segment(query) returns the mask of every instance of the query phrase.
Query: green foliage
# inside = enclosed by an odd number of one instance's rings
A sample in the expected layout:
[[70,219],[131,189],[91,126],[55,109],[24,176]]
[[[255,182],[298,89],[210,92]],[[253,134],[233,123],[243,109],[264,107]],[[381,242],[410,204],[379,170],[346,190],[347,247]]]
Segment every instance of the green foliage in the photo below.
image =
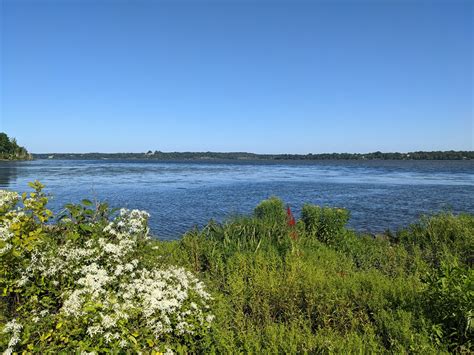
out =
[[[474,159],[474,151],[421,151],[405,153],[393,152],[351,153],[320,153],[314,154],[310,153],[305,155],[299,154],[259,154],[243,152],[171,152],[153,151],[150,150],[145,153],[77,153],[73,154],[65,153],[53,153],[53,159],[100,159],[104,158],[111,159],[145,159],[168,160],[201,160],[205,159],[210,160],[266,160],[270,161],[293,160],[395,160],[467,160]],[[52,154],[34,154],[35,158],[42,159],[49,159]]]
[[[225,336],[226,341],[220,352],[284,352],[369,351],[408,351],[412,349],[434,351],[427,331],[419,317],[423,310],[417,299],[423,287],[418,277],[404,274],[393,277],[367,266],[367,270],[357,269],[352,257],[310,238],[303,237],[296,241],[284,243],[283,239],[267,237],[272,225],[261,224],[259,219],[247,219],[247,225],[254,224],[252,237],[245,241],[232,224],[217,226],[188,234],[181,241],[181,247],[189,253],[187,259],[193,267],[207,276],[208,284],[213,285],[223,296],[221,308],[216,314],[218,339]],[[281,231],[282,235],[289,241],[288,233]],[[223,236],[227,238],[224,245]],[[241,242],[232,243],[234,239]]]
[[254,209],[254,213],[255,217],[270,223],[283,224],[285,223],[287,218],[283,201],[276,197],[272,197],[263,201]]
[[474,296],[474,271],[471,267],[459,263],[455,260],[452,261],[444,260],[441,264],[440,268],[433,270],[426,280],[427,288],[425,292],[426,304],[426,313],[431,319],[433,323],[434,336],[437,342],[447,341],[450,348],[457,351],[466,352],[473,347],[472,339],[474,338],[474,312],[473,308]]
[[199,352],[207,348],[209,341],[209,328],[213,317],[208,306],[212,300],[201,282],[185,269],[169,264],[150,264],[149,256],[154,254],[155,243],[148,237],[147,212],[123,209],[116,213],[103,204],[95,205],[86,199],[80,204],[69,204],[55,222],[51,224],[52,213],[46,209],[47,200],[38,181],[29,185],[35,190],[20,197],[16,193],[0,190],[0,288],[2,292],[0,299],[0,348],[7,353],[27,351],[36,353],[90,351],[97,352]]
[[468,214],[463,214],[456,216],[451,213],[443,213],[430,217],[422,217],[420,221],[412,226],[408,229],[399,232],[398,237],[400,243],[413,252],[418,249],[425,260],[433,265],[438,266],[442,260],[451,256],[459,256],[464,263],[472,262],[474,258],[474,218]]
[[301,218],[309,235],[314,236],[323,242],[330,243],[334,242],[334,238],[339,234],[340,234],[349,219],[349,213],[346,209],[323,207],[307,204],[305,204],[302,209]]
[[[147,213],[140,211],[110,210],[107,205],[84,200],[79,204],[69,204],[57,217],[48,212],[41,184],[35,182],[31,186],[35,191],[21,196],[5,191],[0,196],[0,284],[3,294],[0,300],[0,348],[28,352],[68,352],[91,351],[99,352],[256,353],[417,353],[472,352],[473,274],[471,259],[474,216],[445,214],[428,217],[400,232],[397,237],[360,235],[345,228],[350,213],[342,209],[304,205],[301,219],[294,227],[288,226],[283,202],[274,197],[257,205],[253,216],[235,218],[220,224],[211,221],[205,228],[188,231],[180,241],[165,242],[148,238]],[[169,313],[157,312],[176,302],[180,306]],[[156,331],[166,323],[164,313],[172,326],[168,332]],[[184,289],[186,297],[180,302],[171,297]]]
[[6,133],[0,132],[0,159],[9,160],[26,160],[31,159],[31,156],[24,147],[19,146],[14,138],[12,139],[9,138]]

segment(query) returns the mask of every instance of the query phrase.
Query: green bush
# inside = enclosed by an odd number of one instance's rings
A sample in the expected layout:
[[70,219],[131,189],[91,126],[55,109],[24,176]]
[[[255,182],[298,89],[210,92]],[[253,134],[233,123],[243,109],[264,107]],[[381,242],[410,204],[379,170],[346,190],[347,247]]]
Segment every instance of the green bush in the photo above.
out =
[[426,306],[426,314],[434,323],[433,327],[434,335],[438,343],[444,342],[447,343],[450,349],[463,352],[467,352],[473,345],[472,341],[474,335],[474,271],[471,267],[458,263],[455,259],[451,261],[442,261],[440,268],[433,270],[426,280],[427,287],[425,292]]
[[121,351],[169,352],[174,351],[198,352],[206,348],[213,316],[209,308],[212,300],[203,283],[187,270],[173,265],[149,265],[144,257],[150,254],[154,244],[148,235],[147,212],[122,209],[112,217],[104,204],[91,208],[91,201],[84,200],[81,205],[68,205],[66,214],[53,224],[45,224],[53,216],[45,207],[48,200],[41,190],[43,185],[36,183],[31,185],[36,190],[28,196],[24,193],[19,206],[20,196],[10,192],[0,191],[0,254],[0,288],[4,291],[0,301],[2,310],[0,344],[6,353],[28,351],[41,353],[86,351],[90,352]]
[[323,242],[328,243],[333,242],[336,236],[343,230],[349,219],[349,213],[347,210],[339,208],[322,207],[309,204],[305,204],[302,209],[301,217],[308,233],[315,236]]
[[255,217],[266,221],[272,223],[282,224],[286,222],[287,217],[284,205],[282,200],[276,197],[271,197],[268,199],[263,201],[255,208],[254,213]]
[[398,232],[398,238],[401,243],[413,252],[417,249],[420,250],[423,257],[426,261],[435,266],[439,266],[443,259],[452,256],[458,256],[462,263],[471,263],[474,259],[474,219],[472,215],[466,214],[461,214],[457,217],[451,213],[441,213],[430,217],[426,216],[422,217],[418,223],[414,224],[409,228]]

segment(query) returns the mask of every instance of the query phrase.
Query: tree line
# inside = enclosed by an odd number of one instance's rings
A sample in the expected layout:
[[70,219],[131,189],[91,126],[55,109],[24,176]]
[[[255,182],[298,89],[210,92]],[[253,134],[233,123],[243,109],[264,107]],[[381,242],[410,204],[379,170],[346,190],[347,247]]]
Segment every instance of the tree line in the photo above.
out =
[[418,151],[406,153],[394,152],[389,152],[353,153],[285,154],[259,154],[243,152],[171,152],[153,151],[149,150],[148,152],[138,153],[61,153],[33,154],[34,157],[40,159],[143,159],[170,160],[469,160],[474,159],[474,151]]
[[19,146],[15,138],[10,138],[6,133],[0,132],[0,159],[5,160],[24,160],[31,159],[31,155],[30,155],[25,147]]

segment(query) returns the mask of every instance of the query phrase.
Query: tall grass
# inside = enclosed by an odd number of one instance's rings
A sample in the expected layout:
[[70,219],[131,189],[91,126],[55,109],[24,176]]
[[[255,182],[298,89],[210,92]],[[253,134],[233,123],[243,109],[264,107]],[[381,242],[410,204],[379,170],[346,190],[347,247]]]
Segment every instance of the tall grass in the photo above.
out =
[[[298,239],[291,238],[292,227],[287,225],[282,201],[273,198],[257,206],[254,216],[231,220],[221,225],[212,223],[200,231],[195,230],[185,235],[179,243],[179,248],[189,262],[188,266],[200,273],[221,297],[222,306],[216,333],[216,349],[229,351],[270,352],[418,352],[467,351],[471,350],[473,296],[472,292],[473,272],[467,264],[474,234],[473,215],[456,216],[446,213],[426,218],[393,236],[364,236],[345,228],[350,213],[344,210],[307,205],[303,207],[302,219],[295,227]],[[438,266],[441,261],[448,264],[461,263],[464,273],[443,274],[451,286],[441,286]],[[452,288],[458,290],[449,297],[443,296]],[[227,339],[220,349],[217,345],[222,338]]]

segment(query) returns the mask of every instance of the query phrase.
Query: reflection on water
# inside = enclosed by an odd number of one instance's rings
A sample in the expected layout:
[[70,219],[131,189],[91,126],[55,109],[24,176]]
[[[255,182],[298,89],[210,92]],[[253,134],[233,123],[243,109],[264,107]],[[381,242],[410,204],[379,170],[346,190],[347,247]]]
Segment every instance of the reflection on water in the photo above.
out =
[[16,179],[17,169],[17,163],[15,162],[0,162],[0,188],[8,188],[11,181]]
[[474,213],[474,161],[330,161],[308,162],[173,162],[108,160],[80,161],[36,160],[38,161],[0,164],[0,186],[19,191],[26,191],[28,182],[37,179],[47,186],[47,191],[53,195],[50,207],[57,210],[67,202],[76,202],[84,198],[89,198],[108,201],[112,206],[145,209],[152,215],[150,222],[153,232],[162,238],[174,238],[195,225],[202,225],[212,218],[222,220],[231,215],[251,213],[258,202],[272,195],[279,196],[292,206],[297,214],[303,203],[345,207],[351,211],[350,227],[375,232],[404,226],[418,218],[420,214],[449,209],[455,212],[464,211]]

